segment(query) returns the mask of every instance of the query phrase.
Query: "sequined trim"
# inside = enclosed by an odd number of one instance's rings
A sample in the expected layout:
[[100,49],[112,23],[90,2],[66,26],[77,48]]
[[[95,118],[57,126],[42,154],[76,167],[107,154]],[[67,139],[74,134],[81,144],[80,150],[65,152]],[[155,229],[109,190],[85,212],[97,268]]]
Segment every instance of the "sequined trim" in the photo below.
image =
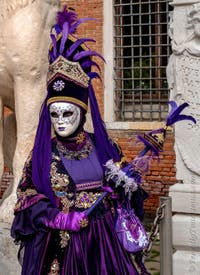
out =
[[164,139],[164,134],[162,133],[154,133],[156,134],[152,134],[152,136],[148,134],[144,134],[144,139],[145,139],[159,150],[162,151],[163,149],[163,145],[165,138]]
[[80,149],[82,150],[76,151],[72,151],[66,148],[62,143],[58,141],[57,144],[57,148],[59,152],[60,153],[62,154],[64,158],[72,160],[80,160],[86,158],[87,158],[91,151],[92,151],[93,147],[90,141],[88,140],[87,140],[85,145]]
[[54,191],[56,196],[59,197],[63,197],[65,196],[68,189],[67,187],[69,184],[69,176],[66,174],[62,173],[58,173],[57,171],[57,167],[56,165],[57,163],[53,161],[51,165],[51,170],[50,174],[51,178],[51,182],[53,190]]
[[60,246],[61,248],[65,248],[67,246],[71,236],[70,237],[70,233],[67,231],[60,231],[59,234],[61,239],[60,242]]
[[31,196],[37,194],[37,191],[35,189],[31,189],[29,187],[27,190],[23,191],[22,192],[19,188],[17,191],[17,197],[24,197]]
[[84,132],[81,132],[77,135],[76,140],[76,144],[81,144],[86,140],[86,136],[85,136]]
[[85,192],[83,191],[79,193],[78,192],[75,203],[75,207],[79,208],[83,208],[86,209],[90,207],[91,205],[95,203],[95,202],[98,198],[98,197],[102,195],[102,193],[100,192],[96,193],[90,192]]
[[18,201],[15,206],[14,211],[16,211],[21,208],[21,207],[24,203],[28,196],[33,196],[37,194],[38,194],[36,190],[34,189],[28,188],[27,190],[23,191],[22,191],[19,189],[17,189],[17,193]]
[[102,181],[93,181],[95,182],[84,183],[76,184],[76,190],[79,191],[86,190],[95,189],[101,187],[103,185]]
[[[74,200],[71,200],[67,197],[63,197],[62,199],[61,197],[62,210],[64,213],[68,213],[69,212],[69,208],[73,206],[74,204]],[[70,196],[70,194],[67,194],[67,196]]]
[[81,86],[88,89],[90,77],[84,72],[82,68],[78,62],[73,62],[68,60],[62,56],[60,55],[49,67],[47,77],[47,83],[48,83],[58,74],[64,75],[68,80],[76,83]]
[[59,272],[60,268],[59,263],[57,259],[54,259],[51,265],[50,272],[49,271],[48,275],[59,275]]
[[59,174],[57,165],[58,165],[60,161],[60,157],[59,157],[54,153],[53,152],[52,156],[51,173],[50,171],[52,188],[55,194],[59,199],[60,197],[61,208],[64,213],[68,213],[69,212],[69,208],[73,206],[74,204],[74,193],[68,190],[70,181],[69,176],[65,173],[60,173]]

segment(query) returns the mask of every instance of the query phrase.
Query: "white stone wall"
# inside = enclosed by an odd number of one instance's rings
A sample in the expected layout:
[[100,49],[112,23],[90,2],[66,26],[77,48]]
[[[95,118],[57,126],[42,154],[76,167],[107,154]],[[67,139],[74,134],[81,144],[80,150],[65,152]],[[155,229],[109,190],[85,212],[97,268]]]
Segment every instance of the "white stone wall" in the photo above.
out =
[[171,3],[174,7],[174,9],[169,31],[171,38],[172,49],[173,53],[170,58],[167,69],[168,83],[171,90],[171,98],[179,104],[186,102],[190,105],[185,112],[186,115],[192,115],[198,123],[194,124],[189,121],[178,122],[175,127],[175,143],[177,178],[178,182],[170,188],[170,194],[172,198],[172,209],[174,213],[172,221],[173,227],[173,244],[175,251],[173,258],[173,275],[199,275],[200,273],[200,177],[200,1],[175,0]]

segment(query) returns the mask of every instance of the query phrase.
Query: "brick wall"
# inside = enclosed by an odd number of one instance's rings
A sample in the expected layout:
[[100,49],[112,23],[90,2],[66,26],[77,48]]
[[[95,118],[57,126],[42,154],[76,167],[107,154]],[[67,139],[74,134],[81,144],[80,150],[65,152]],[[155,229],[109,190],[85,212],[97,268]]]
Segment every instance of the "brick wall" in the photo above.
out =
[[2,180],[0,187],[0,199],[1,199],[9,184],[11,184],[13,181],[13,176],[12,172],[10,172],[8,168],[5,167],[4,170],[4,172]]
[[[168,194],[169,186],[173,185],[176,181],[175,174],[175,154],[173,150],[174,138],[173,133],[169,131],[165,143],[164,147],[164,151],[161,155],[159,164],[157,161],[153,161],[149,173],[145,176],[143,184],[144,189],[149,193],[149,199],[145,203],[145,208],[147,213],[154,213],[157,206],[158,206],[159,196],[163,196]],[[78,35],[82,35],[84,37],[90,37],[94,38],[97,42],[94,47],[93,43],[87,44],[92,48],[93,48],[100,53],[102,53],[103,45],[103,31],[102,33],[103,25],[103,0],[98,0],[94,1],[92,0],[86,1],[82,0],[74,1],[65,1],[61,0],[61,5],[67,4],[67,6],[73,8],[77,12],[79,17],[88,17],[97,18],[99,21],[89,21],[85,23],[79,28]],[[138,154],[142,148],[142,144],[136,144],[136,136],[142,131],[130,130],[125,131],[123,130],[110,130],[109,133],[114,139],[118,141],[124,153],[128,160],[129,160]],[[101,112],[103,115],[103,87],[100,81],[95,81],[94,85]],[[103,72],[103,64],[101,63],[101,67]],[[130,138],[132,139],[130,142]]]
[[[1,199],[8,186],[13,180],[13,175],[11,171],[6,167],[4,167],[4,173],[2,179],[2,181],[0,185],[0,199]],[[9,108],[5,107],[4,108],[4,116],[10,115],[11,111]]]

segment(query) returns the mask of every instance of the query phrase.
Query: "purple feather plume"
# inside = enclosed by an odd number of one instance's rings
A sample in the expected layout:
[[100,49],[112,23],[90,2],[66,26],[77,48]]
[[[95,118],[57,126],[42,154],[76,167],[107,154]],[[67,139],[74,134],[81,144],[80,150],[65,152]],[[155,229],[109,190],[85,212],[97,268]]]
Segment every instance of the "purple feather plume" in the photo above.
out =
[[50,63],[53,63],[54,60],[54,56],[52,51],[49,51],[49,59]]
[[166,120],[166,126],[170,126],[179,121],[185,120],[189,120],[193,122],[194,123],[196,123],[196,121],[192,116],[188,115],[184,115],[180,114],[185,108],[189,106],[189,104],[185,102],[179,106],[177,106],[176,102],[172,101],[169,102],[169,103],[171,106],[171,110]]
[[[69,29],[70,31],[71,27],[77,19],[77,15],[76,13],[72,11],[68,11],[67,9],[67,5],[66,7],[65,5],[63,11],[57,13],[57,23],[54,27],[56,26],[58,33],[56,34],[59,34],[59,29],[60,31],[61,32],[65,23],[68,22]],[[71,31],[70,33],[72,33]]]
[[83,62],[82,61],[81,66],[84,70],[90,68],[91,66],[96,67],[99,71],[100,73],[101,71],[100,67],[96,62],[89,60],[87,60]]
[[85,51],[77,53],[73,58],[73,61],[77,61],[83,58],[91,56],[96,56],[100,57],[106,64],[106,62],[102,55],[94,51],[88,50],[89,51]]
[[57,35],[58,35],[62,32],[62,28],[58,25],[56,24],[51,28],[55,30]]
[[73,44],[70,48],[67,49],[66,53],[66,57],[67,57],[71,56],[78,47],[82,44],[86,42],[97,42],[93,39],[89,38],[83,38],[79,39],[75,42]]
[[60,47],[59,54],[60,54],[62,55],[64,50],[65,44],[67,40],[69,31],[69,26],[68,22],[65,22],[63,26],[62,35],[62,37]]
[[51,34],[50,36],[52,41],[53,47],[53,54],[54,60],[51,61],[53,62],[57,57],[57,51],[56,38],[54,34]]
[[98,73],[96,72],[89,72],[88,75],[89,76],[91,80],[95,78],[101,79]]
[[171,104],[171,109],[168,115],[168,116],[172,116],[171,115],[177,107],[177,103],[174,101],[169,101],[170,106]]
[[98,20],[94,18],[82,18],[78,20],[77,19],[76,23],[75,23],[71,26],[70,27],[70,33],[75,33],[79,25],[87,21],[94,20]]
[[[97,42],[91,38],[80,38],[75,40],[69,48],[64,52],[67,39],[69,35],[74,34],[77,28],[80,24],[85,22],[89,20],[97,20],[94,18],[85,18],[77,19],[77,14],[73,11],[68,11],[66,5],[63,10],[57,14],[57,22],[54,26],[52,30],[54,30],[57,35],[51,33],[51,37],[53,46],[49,53],[49,58],[52,63],[60,55],[61,55],[70,60],[75,62],[79,62],[85,71],[90,71],[92,66],[95,66],[100,72],[100,67],[96,62],[92,61],[90,57],[95,56],[100,57],[105,63],[105,60],[102,55],[98,53],[87,48],[82,51],[78,51],[79,47],[86,42]],[[58,34],[62,34],[60,44],[59,51],[57,48],[57,41],[60,39],[57,39]],[[97,77],[97,75],[95,76],[92,73],[92,77]]]

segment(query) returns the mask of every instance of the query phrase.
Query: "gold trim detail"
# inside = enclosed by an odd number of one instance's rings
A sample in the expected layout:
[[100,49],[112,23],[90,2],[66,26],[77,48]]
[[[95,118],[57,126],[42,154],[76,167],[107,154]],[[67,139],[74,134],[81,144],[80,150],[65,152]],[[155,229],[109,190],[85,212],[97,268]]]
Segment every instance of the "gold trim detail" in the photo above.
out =
[[74,206],[74,200],[69,200],[67,197],[67,196],[71,195],[68,193],[66,196],[66,197],[62,197],[61,200],[62,208],[62,212],[67,213],[68,213],[70,208],[73,206]]
[[17,196],[18,200],[16,204],[15,203],[14,211],[16,211],[21,208],[21,207],[24,203],[27,197],[30,196],[34,196],[38,194],[38,192],[34,189],[28,188],[27,190],[23,191],[21,191],[18,187],[17,192]]
[[51,165],[50,177],[51,181],[52,188],[55,193],[56,196],[60,197],[65,196],[66,193],[68,189],[69,181],[69,176],[63,173],[58,173],[57,170],[56,161],[53,161]]
[[87,227],[89,222],[87,218],[83,218],[85,219],[81,219],[79,222],[80,227],[82,228]]
[[84,132],[81,132],[77,135],[76,140],[76,144],[82,144],[86,139]]
[[59,272],[60,268],[59,263],[57,259],[54,259],[52,263],[50,269],[50,273],[49,271],[48,275],[59,275]]
[[81,191],[83,192],[78,193],[76,199],[75,203],[75,207],[80,208],[88,209],[86,208],[88,208],[95,203],[95,202],[98,198],[99,197],[103,194],[99,192],[96,193],[90,192]]
[[163,146],[165,138],[164,137],[164,133],[158,133],[156,134],[156,133],[151,136],[147,134],[144,134],[144,138],[154,146],[157,148],[161,151],[163,151]]
[[69,232],[68,231],[64,231],[62,229],[59,233],[61,239],[60,242],[60,246],[61,248],[65,248],[68,244],[69,241],[71,237]]
[[32,196],[37,194],[37,191],[35,189],[29,188],[24,191],[19,190],[21,189],[17,189],[17,196],[18,198],[23,197]]
[[115,162],[115,164],[120,170],[122,167],[122,165],[125,161],[126,163],[126,157],[123,156],[120,161],[121,162]]
[[88,156],[91,152],[93,150],[93,146],[89,139],[87,139],[85,144],[83,146],[79,151],[73,151],[66,148],[63,143],[58,141],[57,144],[57,149],[59,153],[63,155],[64,158],[72,160],[80,160],[88,157]]
[[68,102],[77,104],[78,105],[85,109],[87,112],[88,107],[85,103],[80,100],[77,99],[72,97],[62,96],[55,96],[57,97],[53,97],[49,98],[47,102],[47,106],[52,103],[60,101]]
[[82,68],[78,62],[73,62],[68,60],[62,56],[60,55],[53,63],[49,65],[49,67],[47,75],[47,83],[48,83],[54,79],[54,78],[57,74],[61,74],[65,77],[70,81],[74,82],[81,86],[88,89],[90,77],[84,72]]

